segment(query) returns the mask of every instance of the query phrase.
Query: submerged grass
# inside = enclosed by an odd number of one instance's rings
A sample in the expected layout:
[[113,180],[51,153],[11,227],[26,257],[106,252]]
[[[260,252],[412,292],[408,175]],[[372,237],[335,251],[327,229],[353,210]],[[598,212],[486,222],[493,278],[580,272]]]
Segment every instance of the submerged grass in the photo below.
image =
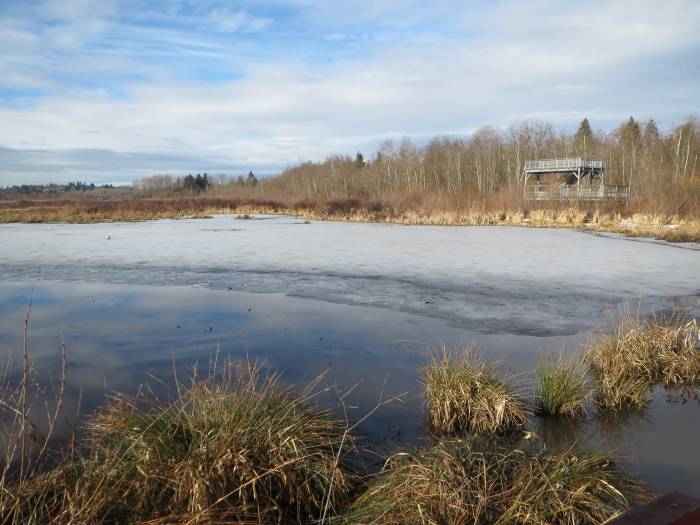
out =
[[20,492],[3,495],[3,523],[256,523],[309,522],[334,513],[338,507],[347,502],[354,477],[344,465],[345,455],[353,450],[353,439],[345,433],[343,423],[310,403],[314,394],[310,388],[299,394],[280,385],[276,375],[261,376],[255,366],[246,363],[227,373],[223,381],[201,380],[186,388],[179,384],[176,399],[169,403],[118,396],[88,423],[85,453],[37,477]]
[[557,357],[541,355],[538,361],[536,372],[537,384],[535,395],[540,411],[546,415],[573,417],[585,415],[586,411],[586,405],[591,397],[592,393],[587,381],[588,365],[585,359],[565,358],[561,352]]
[[498,374],[494,366],[483,362],[477,357],[470,346],[458,351],[450,351],[444,347],[440,354],[433,354],[432,359],[425,370],[425,389],[431,426],[437,433],[453,433],[463,431],[478,433],[499,433],[519,427],[527,420],[529,409],[514,393],[512,389]]
[[587,354],[598,381],[597,403],[601,408],[614,410],[639,409],[645,406],[649,400],[651,385],[661,382],[667,386],[691,386],[700,382],[700,353],[697,349],[698,331],[697,321],[688,315],[688,311],[676,306],[670,314],[657,314],[644,319],[625,314],[615,327],[602,335],[590,345]]
[[547,452],[533,445],[520,449],[502,447],[490,440],[446,441],[426,450],[397,454],[388,460],[383,471],[372,480],[366,490],[345,514],[341,522],[356,524],[407,525],[452,523],[541,525],[548,524],[597,524],[607,522],[635,505],[648,500],[651,495],[645,486],[621,472],[607,455],[581,452],[571,449],[558,453]]

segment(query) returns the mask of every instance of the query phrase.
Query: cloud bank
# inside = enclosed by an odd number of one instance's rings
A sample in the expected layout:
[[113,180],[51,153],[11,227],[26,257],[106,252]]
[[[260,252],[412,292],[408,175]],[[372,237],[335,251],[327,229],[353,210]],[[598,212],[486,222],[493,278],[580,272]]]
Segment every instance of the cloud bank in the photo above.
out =
[[69,0],[19,1],[0,4],[0,185],[82,179],[97,182],[129,181],[152,173],[187,173],[192,171],[272,173],[300,160],[318,160],[333,152],[372,151],[384,138],[409,136],[419,141],[433,135],[467,135],[481,125],[506,126],[529,117],[548,120],[571,129],[586,115],[597,128],[610,129],[626,117],[654,118],[666,127],[698,110],[700,87],[700,3],[694,1],[488,2],[359,1],[350,3],[297,0],[225,2],[203,1]]

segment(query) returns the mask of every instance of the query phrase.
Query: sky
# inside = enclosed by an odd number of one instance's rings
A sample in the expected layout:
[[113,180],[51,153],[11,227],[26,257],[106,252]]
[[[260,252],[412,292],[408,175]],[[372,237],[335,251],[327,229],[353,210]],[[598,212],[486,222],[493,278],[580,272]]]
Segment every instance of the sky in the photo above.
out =
[[98,183],[125,183],[154,174],[277,172],[297,162],[322,159],[333,153],[373,152],[385,139],[408,137],[419,143],[435,135],[467,136],[484,124],[504,129],[516,122],[531,119],[551,121],[558,129],[573,130],[585,116],[595,129],[610,130],[631,115],[640,120],[654,118],[663,130],[700,111],[700,4],[697,0],[533,1],[303,0],[262,1],[170,0],[0,0],[0,186],[80,180]]

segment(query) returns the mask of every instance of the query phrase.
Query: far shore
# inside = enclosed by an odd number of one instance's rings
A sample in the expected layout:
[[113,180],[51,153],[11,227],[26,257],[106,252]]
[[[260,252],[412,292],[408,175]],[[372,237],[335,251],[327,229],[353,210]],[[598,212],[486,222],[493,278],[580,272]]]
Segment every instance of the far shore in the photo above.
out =
[[384,205],[380,202],[365,202],[354,199],[339,199],[316,202],[284,202],[264,199],[214,198],[143,198],[137,199],[94,200],[33,200],[0,202],[0,223],[86,223],[139,221],[169,218],[207,218],[217,214],[274,214],[298,216],[309,221],[313,220],[447,226],[511,226],[545,228],[574,228],[592,231],[616,233],[634,237],[648,237],[671,242],[700,242],[700,219],[671,215],[563,207],[529,209],[481,210],[476,208],[435,210],[405,209]]

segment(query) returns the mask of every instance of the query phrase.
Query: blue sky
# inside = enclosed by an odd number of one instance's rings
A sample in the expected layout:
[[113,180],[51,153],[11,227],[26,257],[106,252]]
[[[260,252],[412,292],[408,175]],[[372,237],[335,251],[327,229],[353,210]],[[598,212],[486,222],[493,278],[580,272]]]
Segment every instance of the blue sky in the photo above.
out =
[[319,160],[331,153],[373,152],[384,139],[409,137],[419,142],[434,135],[467,135],[483,124],[503,128],[526,118],[548,120],[563,129],[572,129],[586,115],[595,128],[610,130],[630,114],[642,120],[654,117],[665,129],[700,110],[700,4],[697,0],[560,2],[367,0],[339,2],[312,0],[247,1],[127,0],[0,0],[0,185],[75,180],[125,182],[156,173],[237,173],[244,172],[273,173],[300,160]]

